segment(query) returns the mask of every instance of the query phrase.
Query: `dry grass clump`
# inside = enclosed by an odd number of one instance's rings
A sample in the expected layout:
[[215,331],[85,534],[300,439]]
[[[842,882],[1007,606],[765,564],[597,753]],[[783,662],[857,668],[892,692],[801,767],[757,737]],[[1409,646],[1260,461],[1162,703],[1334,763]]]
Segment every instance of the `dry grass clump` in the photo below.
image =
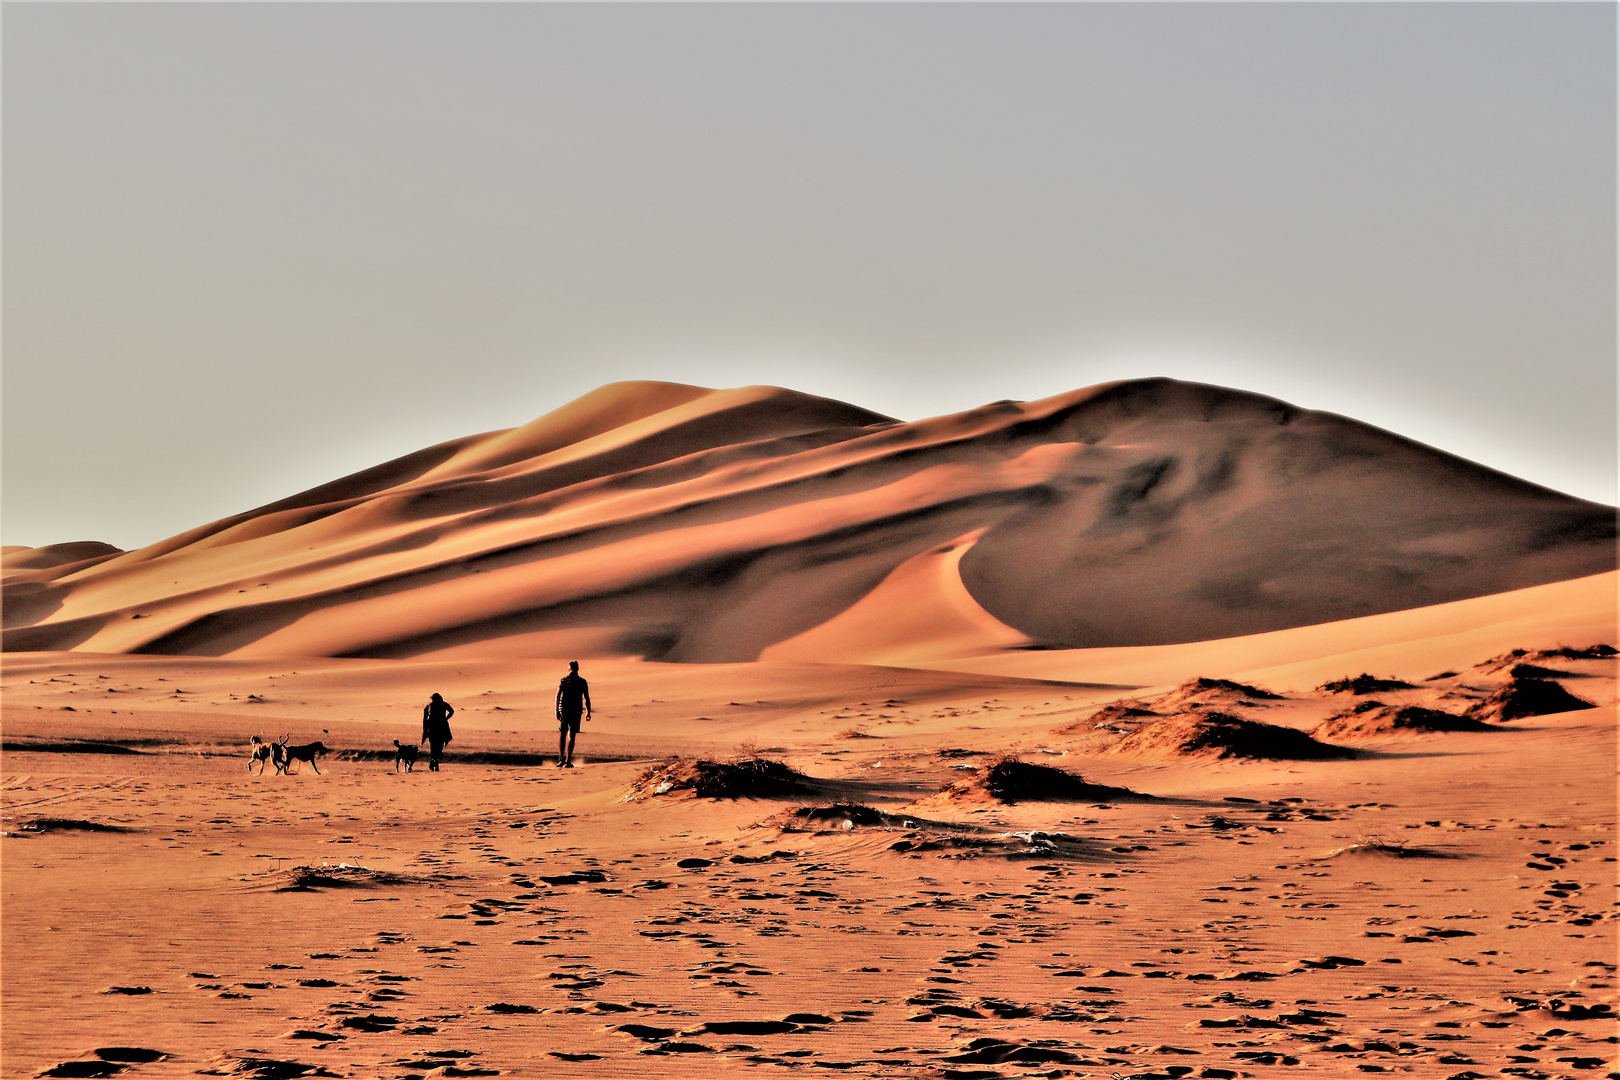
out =
[[311,891],[322,889],[367,888],[410,884],[417,880],[407,875],[375,870],[363,866],[341,863],[336,865],[298,866],[283,872],[287,883],[274,890],[278,892]]
[[950,785],[941,793],[955,798],[983,794],[1003,803],[1076,801],[1097,802],[1152,799],[1126,788],[1088,783],[1079,775],[1056,767],[1025,762],[1015,757],[1007,756],[994,761],[982,771]]
[[207,1071],[216,1075],[232,1075],[250,1077],[260,1080],[298,1080],[305,1077],[335,1077],[340,1075],[321,1066],[294,1061],[229,1054],[221,1056],[218,1066]]
[[1106,752],[1184,755],[1206,754],[1222,758],[1243,758],[1289,760],[1322,760],[1354,757],[1356,752],[1347,748],[1321,743],[1300,730],[1246,719],[1219,712],[1207,712],[1173,717],[1148,726],[1122,739]]
[[1089,859],[1097,857],[1094,847],[1083,838],[1064,833],[1031,830],[985,835],[949,834],[914,834],[891,845],[889,850],[913,856],[935,853],[935,857],[962,859],[990,856],[1012,859],[1044,858]]
[[775,798],[813,793],[816,785],[812,779],[779,761],[758,757],[747,757],[732,761],[716,761],[704,759],[679,759],[651,768],[632,784],[622,801],[629,801],[684,792],[704,799]]
[[1521,662],[1558,659],[1577,660],[1606,659],[1620,655],[1620,651],[1609,645],[1600,643],[1584,648],[1562,647],[1536,650],[1516,649],[1493,657],[1475,665],[1475,669],[1490,673]]
[[914,839],[920,834],[961,834],[976,831],[976,827],[926,818],[913,813],[890,813],[859,803],[837,802],[829,804],[801,805],[782,812],[759,824],[773,826],[787,833],[837,831],[860,829],[879,829],[909,832]]
[[1510,678],[1518,679],[1523,678],[1552,679],[1568,678],[1572,676],[1571,672],[1554,669],[1531,663],[1519,663],[1513,665],[1508,672]]
[[1161,713],[1142,707],[1140,703],[1114,702],[1093,712],[1083,719],[1057,729],[1057,734],[1075,734],[1100,730],[1124,731],[1120,724],[1135,724],[1161,717]]
[[826,823],[838,827],[849,828],[859,826],[896,826],[911,827],[915,822],[915,818],[898,818],[871,807],[860,804],[844,803],[836,803],[828,805],[802,806],[793,808],[787,815],[790,819],[814,823]]
[[1392,707],[1374,699],[1358,703],[1352,708],[1333,714],[1311,732],[1313,737],[1367,736],[1400,732],[1412,733],[1498,730],[1474,718],[1418,706]]
[[1386,679],[1378,678],[1367,673],[1363,673],[1352,678],[1344,678],[1323,684],[1316,689],[1320,692],[1331,693],[1349,693],[1357,695],[1416,688],[1415,684],[1397,679]]
[[1470,716],[1488,718],[1503,722],[1525,717],[1545,715],[1595,708],[1593,703],[1572,694],[1559,683],[1550,680],[1515,678],[1469,709]]
[[1233,703],[1245,700],[1257,701],[1282,699],[1282,695],[1254,686],[1226,679],[1204,677],[1200,676],[1190,680],[1155,701],[1156,708],[1166,711],[1172,711],[1176,708],[1187,704],[1219,701]]
[[130,828],[93,821],[80,819],[39,817],[28,820],[17,826],[18,832],[31,833],[41,833],[61,831],[72,831],[106,833],[125,833],[134,831]]

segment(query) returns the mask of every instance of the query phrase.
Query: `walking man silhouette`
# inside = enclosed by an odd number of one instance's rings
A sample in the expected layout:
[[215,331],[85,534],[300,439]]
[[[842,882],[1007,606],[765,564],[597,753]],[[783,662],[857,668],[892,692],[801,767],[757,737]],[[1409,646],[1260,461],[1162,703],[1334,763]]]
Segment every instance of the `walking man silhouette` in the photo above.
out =
[[449,722],[455,711],[449,703],[443,700],[440,694],[434,692],[429,703],[424,707],[422,740],[429,743],[430,752],[429,771],[439,771],[439,760],[444,747],[452,738]]
[[579,661],[570,661],[570,671],[560,682],[556,699],[556,715],[559,722],[559,742],[558,767],[574,768],[572,760],[576,737],[580,730],[581,718],[591,719],[591,703],[587,681],[578,674]]

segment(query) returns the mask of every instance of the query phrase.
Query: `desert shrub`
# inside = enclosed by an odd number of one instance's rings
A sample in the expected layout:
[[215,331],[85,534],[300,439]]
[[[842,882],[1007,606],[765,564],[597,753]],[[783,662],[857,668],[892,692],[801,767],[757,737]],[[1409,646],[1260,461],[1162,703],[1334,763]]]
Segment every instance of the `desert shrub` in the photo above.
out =
[[1317,688],[1319,692],[1334,693],[1350,693],[1358,695],[1373,693],[1416,688],[1414,684],[1396,679],[1383,679],[1364,673],[1352,678],[1344,678],[1323,684]]
[[1469,710],[1474,717],[1489,717],[1500,721],[1595,708],[1594,704],[1571,693],[1558,683],[1549,680],[1516,678],[1512,680]]
[[703,759],[679,759],[650,769],[633,784],[627,799],[643,798],[685,792],[704,798],[769,798],[802,794],[814,791],[814,781],[779,761],[758,757],[747,757],[732,761],[718,761]]

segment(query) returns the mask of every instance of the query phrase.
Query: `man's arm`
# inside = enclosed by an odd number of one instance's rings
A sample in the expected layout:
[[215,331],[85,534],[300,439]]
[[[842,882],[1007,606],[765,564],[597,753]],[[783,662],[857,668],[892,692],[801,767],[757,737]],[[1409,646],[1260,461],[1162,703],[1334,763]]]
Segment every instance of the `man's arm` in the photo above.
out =
[[586,719],[590,719],[592,708],[588,685],[582,678],[581,685]]
[[560,682],[557,693],[555,704],[555,711],[556,719],[561,720],[563,717],[563,705],[564,689]]

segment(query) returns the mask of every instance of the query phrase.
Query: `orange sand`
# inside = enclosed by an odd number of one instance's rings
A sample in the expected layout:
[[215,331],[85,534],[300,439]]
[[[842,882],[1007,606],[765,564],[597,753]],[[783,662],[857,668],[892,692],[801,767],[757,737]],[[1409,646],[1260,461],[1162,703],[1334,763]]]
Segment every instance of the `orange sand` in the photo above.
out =
[[[813,1065],[864,1076],[1027,1074],[996,1055],[1033,1054],[1043,1074],[1161,1076],[1172,1065],[1261,1077],[1290,1060],[1336,1075],[1375,1065],[1434,1077],[1528,1066],[1554,1076],[1612,1057],[1614,832],[1615,681],[1613,661],[1563,661],[1568,686],[1602,708],[1514,722],[1489,732],[1363,739],[1355,761],[1283,762],[1102,755],[1116,732],[1056,733],[1101,703],[1140,691],[941,671],[832,664],[677,665],[587,660],[598,712],[581,737],[582,767],[448,762],[437,775],[343,755],[417,737],[421,702],[436,688],[458,707],[452,750],[526,762],[552,748],[549,697],[561,661],[255,660],[53,653],[8,655],[5,682],[3,889],[4,1074],[19,1076],[130,1045],[170,1056],[129,1068],[130,1077],[323,1069],[340,1076],[465,1075],[471,1067],[513,1076],[728,1075]],[[854,799],[929,826],[780,829],[784,801],[620,800],[646,765],[669,753],[728,756],[742,749],[778,758]],[[942,756],[948,748],[1018,753],[1162,800],[1115,804],[942,802],[930,796],[987,758]],[[1507,677],[1469,670],[1491,652],[1395,634],[1408,647],[1463,674],[1382,699],[1454,708]],[[322,740],[340,753],[290,776],[248,774],[245,740],[251,732]],[[281,892],[294,866],[354,865],[399,876],[368,887]],[[1346,703],[1342,696],[1294,694],[1249,710],[1256,718],[1308,730]],[[19,832],[35,816],[99,821],[131,832]],[[994,846],[891,851],[943,828]],[[1346,629],[1354,650],[1318,660],[1337,675],[1359,673],[1367,638]],[[1433,859],[1338,850],[1379,841],[1449,856]],[[56,752],[84,739],[116,741],[141,753]],[[1028,842],[1032,830],[1069,837],[1046,849]]]
[[[610,386],[520,429],[457,440],[131,553],[86,543],[4,552],[6,650],[0,684],[0,1074],[151,1077],[757,1076],[826,1071],[864,1077],[1412,1075],[1428,1077],[1589,1076],[1615,1069],[1615,661],[1538,659],[1564,687],[1599,707],[1449,733],[1343,731],[1347,760],[1300,761],[1174,753],[1167,738],[1123,739],[1213,709],[1308,732],[1352,701],[1310,688],[1364,672],[1414,683],[1377,700],[1462,713],[1510,678],[1486,659],[1510,649],[1616,642],[1613,512],[1521,483],[1353,422],[1218,388],[1145,379],[904,425],[850,406],[764,387],[718,392],[659,383]],[[778,759],[810,778],[805,796],[708,800],[635,782],[672,756]],[[1007,753],[1152,797],[1130,802],[998,802],[965,778]],[[581,657],[595,705],[573,770],[556,769],[552,697],[569,657]],[[431,692],[457,707],[444,770],[395,772],[392,742],[415,740]],[[248,736],[325,742],[332,754],[286,775],[248,770]],[[1283,696],[1172,693],[1196,675],[1237,679]],[[1169,717],[1111,709],[1125,702],[1161,702]],[[799,803],[870,806],[804,815]]]

